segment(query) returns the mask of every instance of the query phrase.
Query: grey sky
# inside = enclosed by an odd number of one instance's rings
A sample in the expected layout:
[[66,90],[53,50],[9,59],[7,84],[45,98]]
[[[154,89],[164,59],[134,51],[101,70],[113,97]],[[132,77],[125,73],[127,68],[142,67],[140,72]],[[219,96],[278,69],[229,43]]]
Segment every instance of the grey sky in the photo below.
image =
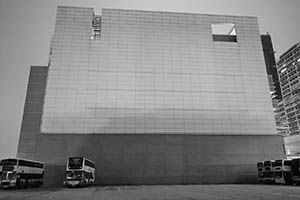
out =
[[0,158],[3,157],[15,156],[16,152],[20,129],[30,65],[46,65],[48,58],[50,38],[53,32],[57,5],[64,5],[90,7],[94,8],[96,14],[101,14],[101,8],[112,8],[135,9],[161,11],[188,12],[210,14],[241,15],[257,16],[260,24],[260,30],[262,34],[269,32],[272,36],[274,48],[277,52],[276,57],[277,57],[294,44],[300,41],[300,11],[300,0],[201,0],[105,0],[86,0],[82,1],[74,0],[0,0],[0,109]]

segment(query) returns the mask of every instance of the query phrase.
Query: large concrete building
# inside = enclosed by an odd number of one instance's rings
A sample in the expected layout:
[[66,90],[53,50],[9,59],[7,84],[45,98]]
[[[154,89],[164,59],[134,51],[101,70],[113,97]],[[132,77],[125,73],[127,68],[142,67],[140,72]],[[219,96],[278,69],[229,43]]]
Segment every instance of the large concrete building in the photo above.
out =
[[256,162],[267,159],[283,158],[284,154],[282,138],[276,135],[275,123],[257,20],[255,17],[246,17],[215,15],[110,9],[103,9],[101,16],[95,15],[92,8],[58,7],[54,34],[51,43],[48,67],[31,67],[17,157],[46,161],[45,183],[49,185],[62,184],[67,156],[84,156],[96,161],[96,184],[170,184],[255,182],[256,178]]

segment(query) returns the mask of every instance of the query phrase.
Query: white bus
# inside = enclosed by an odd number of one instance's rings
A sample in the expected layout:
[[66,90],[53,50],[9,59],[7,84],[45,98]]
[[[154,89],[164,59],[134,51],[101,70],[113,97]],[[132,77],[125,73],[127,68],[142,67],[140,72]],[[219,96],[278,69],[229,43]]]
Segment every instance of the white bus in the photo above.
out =
[[66,174],[66,180],[64,181],[64,185],[69,187],[80,186],[87,186],[93,184],[95,180],[95,163],[92,161],[86,158],[82,157],[69,157],[67,161]]
[[264,163],[262,162],[258,162],[257,165],[258,178],[258,182],[261,183],[263,183],[264,179]]
[[284,160],[279,159],[281,160],[275,160],[274,173],[275,178],[275,182],[281,184],[290,184],[292,183],[291,174],[291,160],[283,159]]
[[0,163],[0,186],[3,188],[13,187],[18,188],[24,187],[25,188],[28,186],[39,186],[43,184],[43,180],[42,179],[44,175],[44,163],[42,162],[24,159],[14,158],[8,158],[6,159],[2,159]]
[[296,159],[292,159],[291,164],[291,178],[294,184],[299,185],[300,185],[300,158],[294,158]]
[[264,177],[263,179],[264,183],[275,183],[274,172],[274,164],[275,164],[274,160],[267,160],[269,161],[264,161]]

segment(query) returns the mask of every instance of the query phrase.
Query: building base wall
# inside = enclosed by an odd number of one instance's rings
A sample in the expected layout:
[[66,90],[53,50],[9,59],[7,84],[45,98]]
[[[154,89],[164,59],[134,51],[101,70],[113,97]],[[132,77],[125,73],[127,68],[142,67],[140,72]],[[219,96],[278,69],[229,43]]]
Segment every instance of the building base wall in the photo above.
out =
[[253,183],[257,182],[257,174],[256,163],[263,160],[284,158],[283,140],[280,136],[272,135],[164,135],[116,134],[112,135],[98,134],[40,134],[39,141],[37,144],[37,152],[34,158],[29,154],[18,153],[19,156],[40,160],[46,163],[45,175],[44,182],[46,186],[61,186],[64,181],[67,157],[72,156],[83,156],[91,159],[96,162],[96,185],[148,184],[197,184],[220,183]]

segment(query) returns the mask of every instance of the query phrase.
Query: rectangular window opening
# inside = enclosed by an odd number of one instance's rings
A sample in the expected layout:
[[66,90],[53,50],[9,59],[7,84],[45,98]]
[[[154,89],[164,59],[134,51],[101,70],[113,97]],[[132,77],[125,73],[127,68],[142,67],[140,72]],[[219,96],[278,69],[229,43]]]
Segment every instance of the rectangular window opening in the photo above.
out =
[[215,23],[217,24],[212,24],[211,27],[212,31],[212,35],[213,41],[224,42],[237,42],[236,32],[236,28],[234,23]]
[[99,40],[101,35],[101,17],[100,15],[96,15],[93,17],[92,26],[92,33],[91,40]]

